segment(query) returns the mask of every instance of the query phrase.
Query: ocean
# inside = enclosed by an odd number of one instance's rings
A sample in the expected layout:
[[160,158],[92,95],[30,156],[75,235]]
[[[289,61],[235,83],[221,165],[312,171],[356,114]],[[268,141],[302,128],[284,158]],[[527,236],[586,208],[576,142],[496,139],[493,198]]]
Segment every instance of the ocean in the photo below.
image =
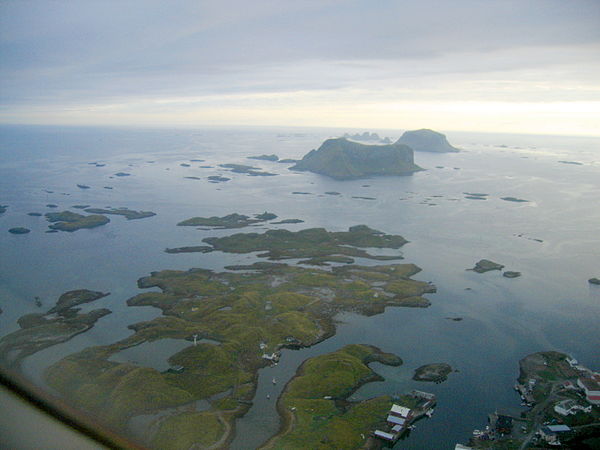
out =
[[[101,319],[90,331],[27,358],[22,367],[27,377],[44,387],[43,369],[61,358],[89,346],[112,343],[133,333],[127,325],[160,316],[160,310],[150,307],[128,307],[125,300],[140,292],[135,280],[157,270],[200,267],[218,270],[229,264],[248,264],[258,259],[254,254],[167,254],[165,248],[201,244],[202,238],[283,227],[293,231],[315,226],[341,232],[362,223],[386,233],[403,235],[409,242],[401,250],[405,260],[424,269],[412,278],[433,282],[439,291],[427,295],[433,305],[426,309],[392,308],[377,316],[340,315],[337,335],[309,349],[285,350],[278,366],[261,370],[254,406],[237,424],[238,436],[232,448],[255,448],[277,431],[279,423],[274,399],[304,359],[354,343],[373,344],[404,359],[401,367],[372,366],[386,381],[366,384],[353,395],[357,399],[418,389],[436,393],[439,403],[433,418],[419,422],[408,438],[398,443],[397,448],[453,449],[456,442],[466,443],[473,429],[485,427],[487,414],[498,409],[519,410],[520,399],[513,389],[520,359],[532,352],[551,350],[567,352],[592,369],[600,370],[600,288],[586,281],[600,275],[600,138],[446,132],[449,142],[463,151],[456,153],[415,153],[415,163],[427,170],[405,177],[379,177],[341,182],[315,174],[288,171],[289,164],[246,159],[253,155],[269,154],[298,159],[326,139],[356,130],[324,129],[142,129],[75,127],[0,126],[0,204],[9,206],[0,218],[0,336],[17,330],[20,315],[48,310],[64,291],[83,288],[112,293],[82,309],[109,308],[113,313]],[[95,229],[47,234],[46,218],[27,215],[69,209],[78,204],[154,211],[157,216],[133,221],[110,215],[111,223]],[[301,224],[261,225],[239,230],[205,230],[175,226],[179,221],[195,216],[251,215],[271,211],[283,219],[303,219]],[[456,371],[441,385],[412,381],[415,368],[433,362],[448,362]],[[484,257],[523,275],[510,280],[497,271],[480,274],[467,270]],[[218,165],[227,163],[253,165],[278,176],[263,177],[232,173]],[[400,130],[371,130],[395,140],[402,134]],[[27,227],[32,231],[25,235],[9,234],[11,227]],[[211,184],[206,177],[216,174],[232,180]],[[487,193],[484,200],[469,199],[465,193]],[[503,197],[514,197],[527,202],[505,201]],[[359,264],[374,264],[378,262],[358,259]]]

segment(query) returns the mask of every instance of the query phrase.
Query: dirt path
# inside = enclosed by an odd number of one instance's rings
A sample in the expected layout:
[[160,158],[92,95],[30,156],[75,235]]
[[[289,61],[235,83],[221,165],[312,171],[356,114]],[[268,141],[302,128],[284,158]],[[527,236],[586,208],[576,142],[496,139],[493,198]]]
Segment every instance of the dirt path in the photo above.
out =
[[219,421],[224,427],[225,429],[220,439],[211,446],[204,448],[207,450],[215,450],[224,447],[226,443],[231,436],[232,432],[232,428],[229,422],[225,420],[221,411],[217,412],[217,417]]
[[555,393],[556,389],[562,382],[554,382],[551,386],[551,390],[545,400],[537,405],[532,409],[533,416],[531,418],[531,425],[532,429],[523,442],[520,447],[520,450],[524,450],[529,444],[535,435],[536,432],[541,424],[541,419],[545,410],[549,403],[555,401],[556,397]]

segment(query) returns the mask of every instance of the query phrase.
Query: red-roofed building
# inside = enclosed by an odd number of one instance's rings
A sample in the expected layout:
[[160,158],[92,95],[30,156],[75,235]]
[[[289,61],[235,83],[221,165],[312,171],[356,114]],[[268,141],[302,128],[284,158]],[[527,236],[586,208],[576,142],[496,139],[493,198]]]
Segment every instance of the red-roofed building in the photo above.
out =
[[578,386],[584,390],[586,396],[586,400],[590,403],[596,405],[600,405],[600,383],[592,378],[579,378],[577,382]]

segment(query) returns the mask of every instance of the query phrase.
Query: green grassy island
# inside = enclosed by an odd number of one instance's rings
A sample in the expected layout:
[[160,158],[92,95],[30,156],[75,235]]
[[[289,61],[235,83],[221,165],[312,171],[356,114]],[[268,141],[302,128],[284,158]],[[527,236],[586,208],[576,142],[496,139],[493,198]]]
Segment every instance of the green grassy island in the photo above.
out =
[[226,229],[241,228],[255,224],[261,223],[270,220],[276,219],[278,216],[272,213],[265,212],[261,214],[255,214],[253,219],[243,214],[234,213],[221,217],[214,216],[210,217],[195,217],[182,221],[177,224],[179,226],[197,226],[212,227],[216,229]]
[[150,211],[137,211],[131,210],[127,208],[112,208],[108,209],[94,208],[89,208],[84,211],[91,214],[112,215],[120,215],[124,216],[128,220],[132,220],[145,218],[155,216],[156,214]]
[[[420,295],[436,291],[431,284],[410,279],[421,269],[411,264],[401,264],[374,266],[346,265],[325,270],[262,262],[246,266],[228,267],[229,272],[215,272],[204,269],[192,269],[187,271],[167,270],[156,272],[137,281],[140,288],[160,288],[161,292],[146,292],[129,299],[129,306],[154,306],[163,310],[163,315],[153,320],[132,325],[133,335],[111,345],[88,348],[61,360],[46,370],[47,383],[76,405],[96,415],[100,421],[124,433],[129,420],[134,416],[168,410],[169,414],[151,427],[146,443],[157,448],[188,448],[193,444],[224,446],[233,439],[235,420],[248,410],[256,388],[258,369],[277,360],[282,349],[311,346],[335,334],[334,316],[340,311],[352,311],[367,315],[382,313],[387,306],[427,307],[430,301]],[[129,347],[165,338],[188,339],[190,345],[170,357],[169,362],[178,370],[163,372],[133,364],[110,361],[112,355]],[[348,392],[357,380],[371,371],[362,365],[374,351],[358,347],[346,352],[358,369],[359,378],[342,381],[334,393]],[[360,411],[370,411],[374,404],[366,401],[365,406],[350,410],[349,415],[355,423],[374,420],[369,414],[361,416]],[[212,407],[205,412],[183,408],[201,399],[209,401]],[[212,340],[193,345],[194,336]],[[226,395],[217,400],[212,397],[217,394]]]
[[421,366],[415,370],[415,374],[413,376],[413,380],[417,381],[430,382],[440,383],[446,380],[448,375],[452,372],[451,366],[445,363],[434,363]]
[[299,258],[317,258],[336,261],[333,257],[346,257],[342,262],[350,263],[352,256],[384,261],[402,259],[401,255],[393,256],[372,255],[361,248],[377,248],[398,249],[408,242],[400,235],[388,235],[364,225],[357,225],[344,232],[330,232],[322,228],[305,229],[295,232],[284,230],[270,230],[263,233],[241,233],[219,238],[214,237],[202,239],[207,245],[165,249],[169,253],[222,251],[229,253],[247,253],[261,251],[265,252],[257,256],[277,260]]
[[53,230],[66,231],[71,232],[86,228],[93,228],[104,225],[111,221],[106,216],[93,214],[86,216],[66,210],[58,213],[46,213],[45,216],[49,222],[55,222],[48,227]]

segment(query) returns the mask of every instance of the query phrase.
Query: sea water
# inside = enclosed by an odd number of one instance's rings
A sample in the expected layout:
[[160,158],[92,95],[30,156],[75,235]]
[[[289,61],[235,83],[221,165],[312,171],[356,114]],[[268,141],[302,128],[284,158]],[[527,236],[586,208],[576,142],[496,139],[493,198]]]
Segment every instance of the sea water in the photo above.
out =
[[[22,370],[35,382],[44,386],[42,370],[61,358],[86,347],[112,343],[133,333],[127,325],[160,316],[160,310],[150,307],[128,307],[125,300],[140,292],[135,281],[155,270],[199,267],[222,270],[225,265],[252,263],[257,256],[212,253],[166,254],[164,248],[201,244],[202,238],[244,231],[260,232],[270,228],[302,229],[316,226],[339,232],[360,223],[410,240],[401,250],[406,260],[424,269],[413,278],[435,283],[439,292],[427,296],[433,304],[427,309],[391,308],[372,318],[343,313],[335,337],[309,349],[284,352],[279,366],[261,370],[254,406],[237,424],[238,435],[233,448],[256,447],[277,431],[279,422],[274,399],[304,359],[354,343],[368,343],[397,354],[405,361],[401,367],[372,366],[386,381],[364,385],[353,396],[357,399],[418,389],[436,393],[439,403],[433,418],[418,422],[417,428],[398,448],[453,448],[456,442],[466,442],[472,429],[485,427],[487,414],[497,409],[518,409],[519,399],[511,388],[518,374],[518,360],[530,353],[547,350],[566,351],[591,368],[600,369],[597,350],[600,346],[600,289],[586,280],[600,275],[600,139],[548,136],[448,133],[449,141],[463,151],[449,154],[417,153],[414,161],[426,170],[407,177],[378,177],[340,182],[320,175],[288,171],[289,164],[246,159],[255,155],[276,153],[280,158],[299,158],[325,140],[351,130],[306,129],[172,130],[1,126],[0,131],[0,205],[9,205],[0,222],[0,336],[19,329],[16,321],[22,314],[47,311],[64,291],[85,288],[111,293],[85,308],[108,307],[113,313],[100,319],[92,330],[26,358]],[[94,229],[49,234],[45,218],[26,215],[69,209],[78,204],[155,211],[156,217],[130,221],[112,214],[110,224]],[[221,216],[235,212],[248,215],[273,211],[280,219],[301,218],[305,223],[281,225],[262,224],[242,230],[205,230],[175,225],[192,216]],[[417,366],[444,361],[457,370],[442,384],[419,383],[410,379]],[[465,270],[484,257],[523,274],[520,278],[506,279],[497,271],[480,274]],[[232,173],[218,166],[225,163],[249,164],[278,176],[256,177]],[[12,235],[6,230],[20,225],[32,230],[28,235]],[[226,183],[208,183],[211,174],[232,178]],[[467,199],[465,193],[486,193],[485,200]],[[396,139],[400,131],[374,130]],[[521,198],[528,202],[506,202],[502,197]],[[357,260],[362,264],[378,264],[369,260]]]

